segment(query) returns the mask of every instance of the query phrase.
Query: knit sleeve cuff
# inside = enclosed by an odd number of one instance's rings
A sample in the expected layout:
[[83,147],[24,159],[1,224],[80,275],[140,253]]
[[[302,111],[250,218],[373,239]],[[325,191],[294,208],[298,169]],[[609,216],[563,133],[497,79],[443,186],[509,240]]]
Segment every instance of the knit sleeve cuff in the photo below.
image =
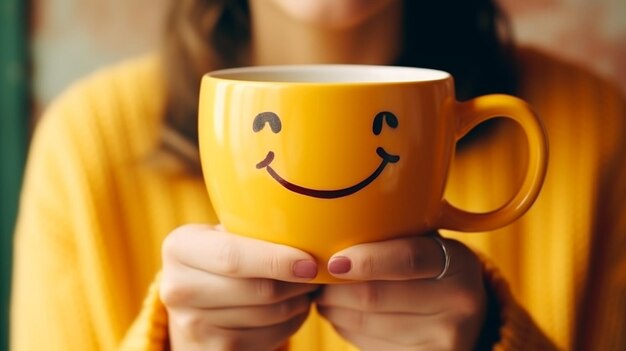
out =
[[506,281],[494,264],[484,257],[480,257],[482,264],[486,291],[488,300],[487,315],[477,350],[511,351],[526,350],[540,350],[545,351],[558,350],[553,343],[537,325],[529,314],[514,298]]
[[121,351],[164,351],[169,350],[169,340],[167,312],[159,297],[159,293],[160,273],[158,273],[155,278],[149,289],[140,312],[128,331],[118,350]]

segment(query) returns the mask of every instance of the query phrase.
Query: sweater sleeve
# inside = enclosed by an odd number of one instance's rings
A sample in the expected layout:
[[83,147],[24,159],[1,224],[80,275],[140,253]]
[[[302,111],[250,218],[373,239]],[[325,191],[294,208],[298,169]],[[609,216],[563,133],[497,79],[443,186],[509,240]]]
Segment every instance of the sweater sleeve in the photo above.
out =
[[155,351],[168,350],[169,341],[167,313],[159,297],[159,288],[160,274],[158,274],[155,280],[150,287],[139,314],[133,323],[121,344],[119,351]]
[[[130,231],[124,226],[128,220],[112,174],[116,166],[111,159],[110,146],[115,144],[114,135],[103,133],[103,126],[112,130],[113,122],[124,111],[115,109],[116,100],[101,97],[109,90],[111,76],[107,73],[76,84],[54,102],[39,121],[31,143],[21,196],[15,238],[11,310],[11,351],[47,350],[51,351],[80,350],[117,350],[126,335],[140,335],[140,327],[129,328],[135,320],[151,315],[163,334],[151,333],[142,344],[136,338],[123,344],[136,350],[161,350],[153,343],[166,335],[164,314],[158,314],[159,308],[156,278],[142,311],[141,301],[149,282],[136,282],[138,269],[146,270],[138,262],[146,257],[133,255]],[[140,236],[139,247],[147,251],[149,242],[146,236]],[[119,148],[128,154],[128,148]],[[151,273],[145,273],[148,281]]]
[[595,211],[596,215],[591,242],[590,257],[584,288],[577,317],[577,327],[574,340],[577,350],[611,350],[622,349],[626,343],[626,280],[626,100],[620,92],[610,87],[601,90],[605,133],[614,138],[605,138],[614,141],[607,149],[607,161],[602,168],[603,174],[599,186]]
[[65,116],[69,111],[55,103],[42,118],[34,134],[24,179],[15,234],[14,263],[11,310],[11,350],[17,351],[36,350],[98,350],[114,346],[110,336],[99,336],[98,334],[109,334],[107,330],[97,331],[93,321],[97,309],[90,305],[86,284],[80,272],[81,260],[79,252],[76,232],[81,225],[76,225],[84,211],[75,204],[81,202],[79,189],[85,185],[82,173],[78,166],[80,157],[72,141],[70,129],[65,122]]
[[483,266],[483,270],[488,300],[488,308],[486,320],[477,350],[512,351],[534,351],[538,350],[545,351],[557,350],[558,349],[533,320],[526,310],[515,300],[504,277],[490,260],[482,256],[480,258]]

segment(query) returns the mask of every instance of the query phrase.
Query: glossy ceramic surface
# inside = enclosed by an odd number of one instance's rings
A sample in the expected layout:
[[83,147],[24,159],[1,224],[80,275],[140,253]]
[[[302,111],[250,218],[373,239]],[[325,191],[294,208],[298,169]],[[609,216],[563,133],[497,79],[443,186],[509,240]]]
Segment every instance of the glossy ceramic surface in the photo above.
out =
[[[228,231],[300,248],[314,255],[324,268],[330,255],[350,245],[421,233],[427,230],[441,228],[468,231],[491,230],[512,222],[526,211],[535,199],[543,181],[547,159],[546,140],[538,119],[523,101],[506,95],[484,96],[461,104],[455,100],[452,78],[444,72],[406,68],[390,71],[388,67],[362,66],[284,66],[220,71],[205,75],[202,81],[199,110],[200,153],[206,185],[218,217]],[[453,207],[443,197],[449,167],[457,140],[478,123],[496,116],[506,116],[519,122],[529,138],[529,162],[528,173],[519,191],[508,203],[492,212],[475,214]],[[331,282],[335,280],[326,272],[321,270],[316,282]]]

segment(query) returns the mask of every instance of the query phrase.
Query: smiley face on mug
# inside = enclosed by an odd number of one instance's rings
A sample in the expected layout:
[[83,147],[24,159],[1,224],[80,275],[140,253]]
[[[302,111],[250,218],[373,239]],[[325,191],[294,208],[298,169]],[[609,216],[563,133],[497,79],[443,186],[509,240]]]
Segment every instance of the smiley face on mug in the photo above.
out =
[[[287,190],[309,197],[325,199],[332,199],[339,198],[351,195],[361,190],[377,179],[380,174],[384,171],[387,165],[397,163],[401,156],[387,152],[383,146],[377,146],[375,152],[381,160],[377,168],[372,171],[369,175],[365,175],[361,180],[349,186],[337,189],[318,188],[314,188],[298,185],[297,180],[288,180],[281,176],[271,165],[276,156],[273,150],[268,150],[265,158],[256,164],[256,168],[260,170],[265,169],[270,177]],[[279,134],[282,132],[282,121],[279,115],[270,111],[258,113],[252,122],[252,132],[257,133],[263,131],[267,124],[270,133]],[[398,128],[398,119],[395,114],[389,111],[381,111],[374,116],[372,124],[372,133],[377,136],[380,135],[385,127],[393,129]],[[346,170],[333,170],[338,172]]]

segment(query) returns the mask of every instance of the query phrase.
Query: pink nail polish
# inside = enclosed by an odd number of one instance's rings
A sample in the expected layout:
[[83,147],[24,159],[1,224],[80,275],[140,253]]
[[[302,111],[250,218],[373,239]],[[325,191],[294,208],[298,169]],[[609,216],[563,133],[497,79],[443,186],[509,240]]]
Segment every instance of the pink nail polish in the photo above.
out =
[[292,269],[293,273],[296,277],[310,279],[314,278],[317,274],[317,265],[315,261],[309,260],[301,260],[296,262],[295,262]]
[[351,262],[349,258],[341,256],[339,256],[331,259],[328,265],[328,271],[332,274],[343,274],[348,273],[351,269]]

